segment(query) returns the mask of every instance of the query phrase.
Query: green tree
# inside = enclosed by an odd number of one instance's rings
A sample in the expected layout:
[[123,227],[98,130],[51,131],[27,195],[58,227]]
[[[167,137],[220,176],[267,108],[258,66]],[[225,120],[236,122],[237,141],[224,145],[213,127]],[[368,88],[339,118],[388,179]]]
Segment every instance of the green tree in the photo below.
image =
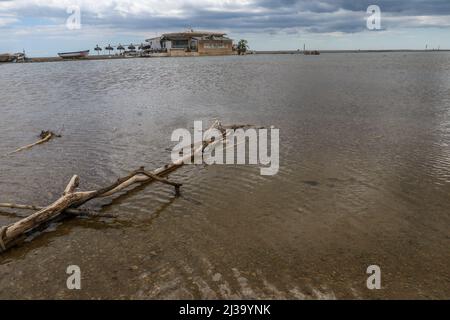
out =
[[245,53],[249,47],[248,45],[248,41],[243,39],[242,39],[238,42],[237,46],[237,50],[239,55],[244,54],[246,54]]

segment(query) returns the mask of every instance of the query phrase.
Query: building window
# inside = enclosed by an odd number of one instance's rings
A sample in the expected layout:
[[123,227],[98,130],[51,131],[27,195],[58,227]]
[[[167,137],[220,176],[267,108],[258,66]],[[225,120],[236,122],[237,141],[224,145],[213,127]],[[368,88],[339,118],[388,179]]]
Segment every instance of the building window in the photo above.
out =
[[188,46],[188,40],[172,40],[172,48],[187,48]]
[[225,49],[226,47],[226,45],[222,42],[205,42],[204,44],[204,48],[207,49]]

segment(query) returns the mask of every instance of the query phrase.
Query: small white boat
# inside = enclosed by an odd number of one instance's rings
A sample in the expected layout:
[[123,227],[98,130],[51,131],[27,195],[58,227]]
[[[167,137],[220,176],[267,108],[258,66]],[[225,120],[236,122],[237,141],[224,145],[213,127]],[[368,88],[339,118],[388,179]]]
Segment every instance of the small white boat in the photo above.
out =
[[64,59],[71,59],[84,58],[88,56],[89,54],[89,50],[84,50],[86,51],[67,52],[62,53],[58,53],[58,57],[59,56]]

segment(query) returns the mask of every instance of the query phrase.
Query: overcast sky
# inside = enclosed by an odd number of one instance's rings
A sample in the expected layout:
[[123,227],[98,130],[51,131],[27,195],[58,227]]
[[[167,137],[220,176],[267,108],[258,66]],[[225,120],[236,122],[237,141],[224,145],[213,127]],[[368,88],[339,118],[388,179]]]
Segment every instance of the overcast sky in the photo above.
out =
[[[140,43],[146,39],[170,31],[177,31],[189,29],[223,31],[236,40],[243,38],[248,39],[251,48],[258,50],[302,49],[304,42],[309,49],[423,49],[427,44],[429,48],[450,48],[450,0],[277,0],[71,0],[0,0],[0,52],[16,52],[25,49],[27,53],[33,56],[53,55],[61,51],[92,49],[98,44],[103,47],[110,43],[114,45],[119,44]],[[381,10],[381,30],[371,31],[367,29],[368,5],[378,5]],[[69,30],[65,23],[71,14],[68,9],[75,5],[80,8],[81,18],[81,29]]]

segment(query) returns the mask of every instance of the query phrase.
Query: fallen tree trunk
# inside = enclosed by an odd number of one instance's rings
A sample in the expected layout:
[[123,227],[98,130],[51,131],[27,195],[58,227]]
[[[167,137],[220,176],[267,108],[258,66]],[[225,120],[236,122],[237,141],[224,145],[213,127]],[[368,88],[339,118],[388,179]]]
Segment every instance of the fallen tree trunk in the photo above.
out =
[[[219,142],[220,140],[205,141],[189,154],[178,160],[155,170],[152,172],[145,171],[144,167],[139,168],[123,178],[119,178],[116,182],[106,187],[97,190],[89,191],[76,191],[79,185],[79,177],[75,174],[69,182],[60,198],[50,205],[10,225],[1,227],[0,230],[0,252],[6,250],[17,243],[17,240],[23,238],[24,235],[46,222],[55,218],[65,211],[74,209],[95,198],[108,197],[123,190],[136,183],[147,183],[157,181],[174,186],[178,195],[181,184],[171,182],[163,178],[171,172],[182,166],[186,161],[191,160],[197,152],[202,152],[206,146]],[[217,120],[208,130],[216,128],[222,131],[220,123]]]
[[[75,191],[79,185],[79,177],[74,175],[68,183],[62,196],[50,205],[8,226],[0,228],[0,249],[5,250],[13,243],[15,239],[32,230],[43,223],[56,217],[63,212],[72,210],[97,197],[104,197],[118,192],[135,183],[148,181],[151,179],[155,181],[163,181],[168,184],[174,185],[177,189],[182,185],[169,182],[161,177],[154,179],[155,173],[148,173],[142,167],[127,176],[119,179],[114,183],[102,189],[91,191]],[[112,189],[116,191],[111,193]]]

